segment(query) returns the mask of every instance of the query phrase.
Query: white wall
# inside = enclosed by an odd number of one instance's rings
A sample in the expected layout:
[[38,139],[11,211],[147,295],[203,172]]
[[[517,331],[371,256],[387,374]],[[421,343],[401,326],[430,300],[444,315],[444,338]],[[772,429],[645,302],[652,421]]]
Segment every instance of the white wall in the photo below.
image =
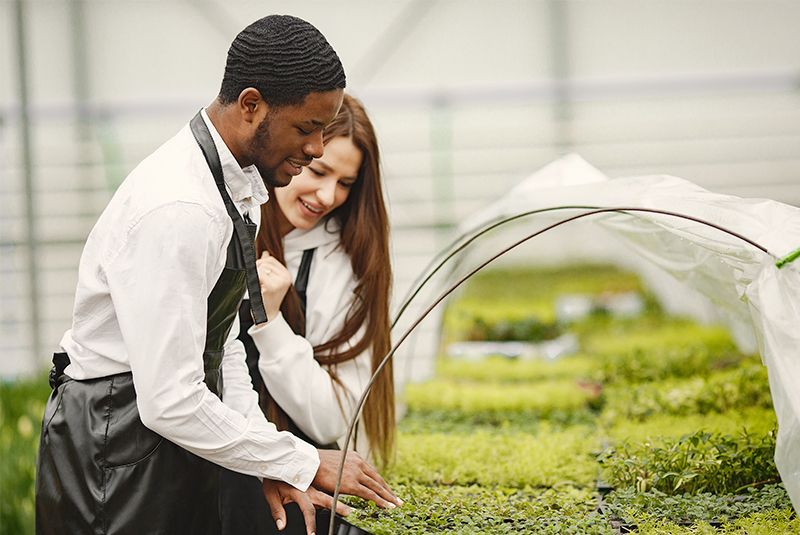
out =
[[[41,343],[46,354],[68,326],[81,244],[109,196],[126,172],[216,95],[229,42],[244,25],[270,12],[295,14],[316,24],[339,52],[349,76],[349,90],[364,100],[380,134],[393,225],[397,295],[401,295],[423,264],[452,237],[452,224],[505,192],[511,185],[566,151],[576,152],[610,176],[658,173],[676,174],[713,190],[745,196],[765,196],[800,205],[800,41],[797,36],[800,2],[789,0],[669,0],[479,1],[457,0],[297,2],[138,0],[26,0],[26,37],[32,121],[35,198],[40,274]],[[0,0],[0,269],[3,279],[0,318],[0,375],[11,376],[29,372],[47,360],[47,354],[32,355],[21,160],[17,84],[14,2]],[[74,48],[75,5],[83,9],[87,105],[95,122],[87,140],[81,140],[75,121],[76,74],[81,71]]]

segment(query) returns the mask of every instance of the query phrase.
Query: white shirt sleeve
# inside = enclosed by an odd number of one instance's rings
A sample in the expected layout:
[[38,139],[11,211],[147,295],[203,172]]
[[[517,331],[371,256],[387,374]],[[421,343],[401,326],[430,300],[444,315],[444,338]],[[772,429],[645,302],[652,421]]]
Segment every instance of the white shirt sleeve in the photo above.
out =
[[[371,376],[370,352],[366,352],[337,366],[336,371],[342,385],[335,384],[327,370],[314,359],[313,348],[306,339],[294,333],[280,313],[276,318],[265,324],[251,327],[248,332],[253,339],[260,353],[259,370],[271,395],[304,433],[319,444],[333,443],[345,435],[356,404]],[[345,314],[351,303],[338,313]]]
[[[130,364],[141,420],[148,428],[201,457],[238,472],[284,481],[302,490],[309,486],[318,468],[320,458],[313,447],[288,433],[278,431],[264,418],[249,417],[225,404],[207,388],[204,382],[203,359],[206,331],[207,298],[220,272],[220,250],[224,259],[224,237],[219,229],[224,228],[211,212],[198,204],[174,202],[156,209],[131,224],[113,256],[102,263]],[[243,378],[237,376],[246,363],[232,352],[224,366],[232,371],[233,390],[238,390]],[[234,403],[242,410],[250,402],[238,400]],[[234,357],[242,362],[236,365]]]
[[239,321],[237,317],[232,326],[225,345],[222,363],[223,389],[223,399],[225,404],[250,419],[263,419],[264,415],[258,404],[258,394],[253,388],[252,382],[246,362],[246,353],[242,342],[237,339],[239,334]]

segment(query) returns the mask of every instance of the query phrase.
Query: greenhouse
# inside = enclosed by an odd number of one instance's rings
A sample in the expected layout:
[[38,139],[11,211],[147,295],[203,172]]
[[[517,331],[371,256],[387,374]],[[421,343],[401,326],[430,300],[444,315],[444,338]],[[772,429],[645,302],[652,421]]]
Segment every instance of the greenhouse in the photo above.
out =
[[[632,0],[358,1],[11,0],[0,3],[0,387],[0,535],[83,533],[301,534],[316,512],[316,533],[347,535],[432,534],[800,534],[800,41],[797,37],[800,3],[789,0]],[[108,403],[64,402],[67,381],[84,386],[107,380]],[[61,431],[100,445],[97,450],[52,446]],[[189,492],[211,490],[185,509],[168,484]],[[129,417],[134,432],[119,440],[112,425]],[[64,521],[62,502],[91,503]],[[81,452],[61,464],[51,451]],[[273,505],[290,503],[288,525]],[[85,423],[106,422],[105,429],[77,430]],[[329,507],[338,498],[343,505],[332,521]],[[131,457],[109,462],[107,450]],[[183,514],[196,524],[170,524]]]

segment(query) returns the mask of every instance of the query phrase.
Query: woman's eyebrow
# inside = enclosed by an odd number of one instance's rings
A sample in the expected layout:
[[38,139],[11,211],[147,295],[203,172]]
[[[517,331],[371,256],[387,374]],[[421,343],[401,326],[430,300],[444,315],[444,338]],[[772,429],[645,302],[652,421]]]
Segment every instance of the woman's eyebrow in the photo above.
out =
[[326,169],[324,170],[331,171],[334,169],[332,167],[323,161],[319,159],[314,159],[312,163],[315,163],[320,165]]

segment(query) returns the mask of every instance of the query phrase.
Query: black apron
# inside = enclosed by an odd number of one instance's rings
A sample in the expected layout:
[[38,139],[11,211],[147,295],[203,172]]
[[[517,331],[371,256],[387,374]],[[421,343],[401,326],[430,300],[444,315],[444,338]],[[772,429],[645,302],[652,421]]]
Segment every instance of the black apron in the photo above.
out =
[[[220,484],[222,531],[223,535],[261,535],[266,534],[295,535],[306,535],[305,521],[296,503],[286,504],[287,524],[283,531],[278,531],[263,493],[262,486],[258,478],[230,471],[222,471]],[[241,305],[239,312],[240,328],[239,338],[245,347],[248,367],[255,391],[260,392],[266,389],[258,368],[259,352],[247,331],[254,323],[250,313],[251,305],[246,299]],[[305,315],[306,307],[306,294],[310,271],[315,249],[304,250],[294,285],[300,299],[301,309]],[[301,431],[295,423],[289,419],[289,432],[320,449],[339,449],[336,443],[325,445],[318,444]],[[317,533],[324,532],[330,517],[330,511],[317,510]]]
[[[53,391],[46,404],[37,463],[36,494],[36,532],[41,535],[70,534],[134,535],[153,534],[175,535],[218,534],[220,530],[218,476],[220,467],[185,450],[145,427],[140,420],[131,372],[83,381],[74,380],[63,373],[70,360],[64,352],[54,355],[51,382]],[[208,299],[207,330],[203,359],[206,384],[213,393],[222,397],[221,365],[225,342],[234,321],[246,287],[258,295],[253,307],[257,322],[267,321],[258,287],[254,248],[255,225],[243,220],[226,191],[218,155],[209,131],[198,112],[191,124],[191,129],[209,165],[234,226],[234,232],[228,248],[225,266]]]

